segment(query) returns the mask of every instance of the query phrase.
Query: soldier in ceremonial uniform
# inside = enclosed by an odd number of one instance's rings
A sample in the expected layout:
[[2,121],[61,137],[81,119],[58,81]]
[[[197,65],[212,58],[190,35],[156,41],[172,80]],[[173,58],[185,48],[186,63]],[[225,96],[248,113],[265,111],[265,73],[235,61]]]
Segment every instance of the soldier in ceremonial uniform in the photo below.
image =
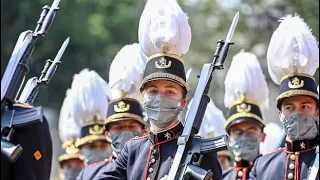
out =
[[[34,180],[43,179],[45,180],[50,178],[52,159],[52,141],[49,126],[46,118],[43,116],[43,121],[38,123],[27,125],[24,127],[16,128],[14,132],[10,142],[14,144],[20,144],[23,149],[22,153],[18,160],[14,163],[10,163],[7,158],[1,152],[1,180],[19,180],[23,179]],[[15,103],[12,108],[13,108],[15,114],[19,114],[19,111],[21,111],[34,108],[34,107],[27,104]]]
[[62,142],[62,146],[64,153],[58,157],[60,168],[60,180],[75,180],[76,178],[84,167],[84,164],[80,157],[79,149],[75,147],[75,141],[79,136],[80,132],[80,128],[75,122],[71,115],[71,110],[72,102],[70,96],[71,91],[72,90],[68,89],[63,103],[61,107],[59,121],[59,134]]
[[243,51],[233,57],[233,60],[226,76],[225,83],[225,100],[224,98],[225,106],[229,109],[227,121],[225,123],[225,129],[230,136],[229,140],[230,147],[234,156],[235,162],[235,167],[227,170],[223,173],[223,179],[226,180],[249,179],[249,174],[256,158],[260,155],[260,143],[264,141],[265,137],[263,130],[265,126],[263,119],[262,112],[264,109],[268,107],[269,101],[269,92],[266,80],[258,60],[254,54]]
[[[139,43],[144,53],[149,57],[144,72],[140,90],[143,96],[143,107],[150,121],[150,131],[148,135],[129,140],[114,163],[110,164],[108,170],[99,176],[99,179],[136,179],[134,180],[144,179],[148,180],[155,179],[165,179],[169,173],[170,168],[177,149],[177,139],[183,130],[183,125],[178,120],[178,115],[184,107],[186,103],[185,99],[190,87],[186,82],[186,76],[183,61],[180,56],[188,51],[191,39],[191,32],[187,17],[176,1],[170,0],[148,0],[141,16],[139,27]],[[206,153],[203,157],[200,167],[207,170],[211,169],[214,179],[221,179],[221,168],[217,159],[217,153]]]
[[281,23],[272,36],[268,49],[267,57],[269,72],[272,79],[276,84],[280,84],[280,94],[277,98],[277,106],[279,113],[279,117],[283,125],[287,135],[284,149],[283,147],[274,152],[265,155],[257,159],[250,175],[250,179],[255,180],[282,180],[286,179],[293,180],[303,180],[308,179],[311,168],[315,162],[315,147],[319,144],[318,137],[317,124],[319,120],[319,96],[317,92],[317,87],[313,76],[319,66],[319,50],[316,40],[308,26],[298,15],[293,16],[289,15],[281,19]]
[[87,165],[101,161],[111,156],[111,146],[110,142],[106,139],[105,134],[104,122],[107,116],[108,102],[111,96],[111,93],[108,85],[96,72],[92,70],[84,69],[80,73],[75,75],[72,84],[71,89],[72,105],[71,115],[75,120],[78,125],[81,126],[80,131],[80,136],[75,143],[76,147],[80,149],[81,158],[84,160],[85,165]]
[[[106,122],[105,120],[106,137],[111,143],[112,153],[111,157],[100,162],[89,165],[82,171],[77,179],[82,180],[96,179],[100,173],[107,171],[109,163],[114,161],[118,157],[126,142],[135,137],[140,137],[145,131],[145,126],[146,124],[143,117],[142,108],[140,103],[141,97],[138,84],[140,84],[142,80],[143,67],[139,68],[139,64],[145,65],[146,59],[142,57],[140,46],[136,43],[125,46],[118,52],[111,65],[109,72],[109,85],[111,89],[113,99],[109,103]],[[127,63],[129,57],[131,62]]]

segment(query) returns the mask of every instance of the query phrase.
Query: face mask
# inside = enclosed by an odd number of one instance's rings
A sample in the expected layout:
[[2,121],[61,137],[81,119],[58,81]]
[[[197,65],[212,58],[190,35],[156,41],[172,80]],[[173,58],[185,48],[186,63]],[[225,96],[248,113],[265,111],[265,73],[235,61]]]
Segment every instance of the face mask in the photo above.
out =
[[254,138],[245,136],[240,136],[240,137],[232,139],[230,147],[231,147],[234,155],[242,160],[245,160],[251,162],[256,159],[259,155],[259,150],[260,142],[258,138]]
[[141,136],[141,132],[137,131],[123,131],[119,133],[110,133],[110,137],[112,141],[112,143],[111,145],[112,149],[117,155],[120,154],[120,153],[124,146],[126,142],[133,138],[137,136]]
[[167,126],[175,120],[180,112],[179,107],[180,109],[180,100],[159,96],[151,96],[153,97],[149,97],[149,99],[144,101],[143,106],[151,122],[160,128],[163,128]]
[[64,169],[63,172],[64,176],[64,180],[76,180],[76,179],[81,171],[80,169],[76,169],[71,168],[67,169]]
[[222,171],[226,170],[230,167],[230,163],[228,162],[221,163],[220,161],[220,164]]
[[316,137],[317,133],[317,127],[316,122],[317,120],[315,116],[313,115],[307,115],[297,114],[293,114],[293,115],[286,117],[282,118],[284,128],[287,134],[290,138],[292,140],[299,140],[312,139]]
[[110,157],[110,153],[106,151],[96,150],[84,148],[81,152],[82,152],[82,156],[84,157],[84,162],[87,166],[88,165],[98,162],[103,161],[103,160],[108,158]]

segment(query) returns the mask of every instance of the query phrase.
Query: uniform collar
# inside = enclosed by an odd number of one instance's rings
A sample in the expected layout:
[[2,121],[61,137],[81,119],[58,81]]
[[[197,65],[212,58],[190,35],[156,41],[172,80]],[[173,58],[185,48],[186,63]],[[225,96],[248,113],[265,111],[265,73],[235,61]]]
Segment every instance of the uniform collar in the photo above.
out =
[[285,145],[287,151],[295,152],[300,151],[302,151],[314,148],[315,146],[319,144],[318,142],[318,138],[315,138],[311,140],[299,140],[293,141],[291,142],[286,140]]
[[241,161],[236,161],[236,167],[252,167],[253,166],[253,162],[251,162],[244,160],[239,160]]
[[160,132],[156,134],[150,131],[149,134],[149,140],[150,140],[152,144],[165,143],[165,142],[173,140],[178,138],[178,137],[181,133],[183,129],[183,126],[181,122],[180,121],[177,125],[167,130],[163,131]]

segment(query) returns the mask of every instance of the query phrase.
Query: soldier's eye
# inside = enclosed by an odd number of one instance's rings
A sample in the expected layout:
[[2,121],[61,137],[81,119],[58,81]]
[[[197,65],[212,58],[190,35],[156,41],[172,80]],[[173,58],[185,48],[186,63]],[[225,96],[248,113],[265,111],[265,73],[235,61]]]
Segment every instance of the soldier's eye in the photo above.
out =
[[150,90],[148,93],[148,94],[153,95],[157,95],[158,94],[158,90],[152,89],[154,90]]
[[302,108],[305,109],[309,109],[311,107],[307,105],[303,105]]
[[166,94],[174,94],[174,92],[170,90],[168,90]]

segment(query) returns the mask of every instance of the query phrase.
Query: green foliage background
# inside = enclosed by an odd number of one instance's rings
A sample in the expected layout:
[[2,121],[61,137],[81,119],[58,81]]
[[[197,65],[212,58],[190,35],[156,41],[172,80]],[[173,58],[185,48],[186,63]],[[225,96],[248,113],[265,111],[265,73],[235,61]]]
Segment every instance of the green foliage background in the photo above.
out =
[[[29,72],[28,77],[39,76],[47,59],[53,59],[66,38],[70,36],[70,42],[62,58],[62,63],[48,86],[42,86],[35,105],[40,105],[51,110],[50,122],[55,149],[55,159],[59,155],[60,143],[57,131],[58,114],[67,89],[71,84],[73,75],[84,68],[94,69],[108,82],[108,73],[109,67],[115,55],[124,45],[133,43],[138,41],[137,34],[140,15],[144,7],[145,1],[141,0],[61,0],[60,8],[46,38],[38,41],[29,64]],[[179,0],[181,6],[190,18],[189,22],[192,29],[192,41],[189,53],[183,57],[186,65],[186,69],[192,67],[193,71],[189,81],[192,87],[191,97],[197,82],[196,76],[200,73],[203,63],[211,62],[217,40],[225,38],[233,17],[238,10],[241,14],[234,38],[236,45],[232,47],[225,64],[225,70],[215,72],[210,94],[217,106],[226,112],[223,103],[224,90],[223,81],[233,55],[243,49],[256,53],[259,58],[265,74],[269,83],[270,93],[270,109],[265,115],[268,122],[278,122],[274,102],[278,92],[278,87],[271,80],[268,74],[265,56],[269,40],[273,32],[278,25],[277,19],[288,13],[297,13],[303,17],[313,30],[315,36],[319,39],[319,1],[309,0],[286,0],[280,1],[258,0]],[[52,0],[9,0],[1,2],[1,74],[3,74],[18,37],[21,32],[34,29],[42,8],[46,4],[51,5]],[[57,178],[58,168],[56,161],[54,161],[52,174],[52,178]],[[315,76],[318,82],[319,73],[317,72]]]

